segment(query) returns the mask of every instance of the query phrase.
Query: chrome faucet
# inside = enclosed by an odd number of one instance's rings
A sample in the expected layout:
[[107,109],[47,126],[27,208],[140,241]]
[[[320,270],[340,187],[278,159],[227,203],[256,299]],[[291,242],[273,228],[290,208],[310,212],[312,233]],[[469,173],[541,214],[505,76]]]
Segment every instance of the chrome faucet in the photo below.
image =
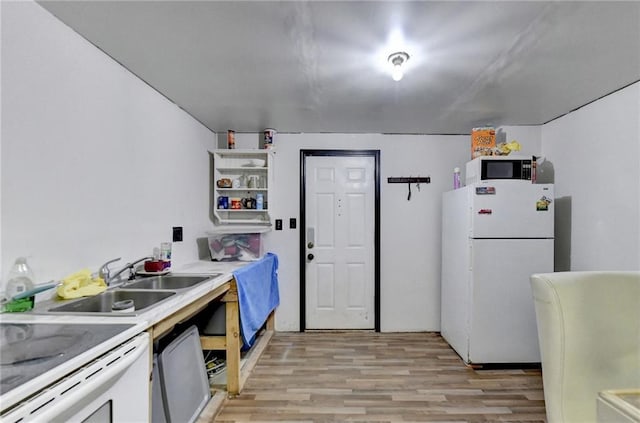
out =
[[121,274],[128,270],[129,270],[129,275],[128,280],[133,280],[135,277],[135,265],[143,261],[148,260],[153,260],[153,256],[147,256],[128,263],[123,267],[112,274],[108,266],[110,264],[120,260],[121,258],[112,259],[103,264],[98,271],[99,275],[105,282],[109,287],[116,279],[121,281]]
[[108,261],[102,265],[99,269],[98,273],[99,277],[103,279],[107,285],[109,285],[110,279],[110,270],[108,267],[109,264],[119,261],[122,258],[117,258]]

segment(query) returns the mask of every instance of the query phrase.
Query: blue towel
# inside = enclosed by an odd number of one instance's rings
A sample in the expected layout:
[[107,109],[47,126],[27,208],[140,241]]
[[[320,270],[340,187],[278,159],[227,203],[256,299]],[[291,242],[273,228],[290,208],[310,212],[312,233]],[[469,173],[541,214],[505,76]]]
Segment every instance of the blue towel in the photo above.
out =
[[257,331],[262,327],[270,313],[279,305],[279,297],[277,273],[278,265],[278,257],[272,253],[268,253],[258,261],[249,264],[233,272],[237,284],[240,319],[241,334],[244,345],[243,349],[248,349],[253,345]]

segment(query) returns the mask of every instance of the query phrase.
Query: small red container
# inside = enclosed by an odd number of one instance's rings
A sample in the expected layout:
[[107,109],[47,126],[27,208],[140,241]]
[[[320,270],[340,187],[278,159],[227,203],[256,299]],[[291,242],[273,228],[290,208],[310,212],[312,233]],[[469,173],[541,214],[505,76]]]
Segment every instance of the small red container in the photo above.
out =
[[165,262],[159,260],[157,261],[145,261],[144,266],[144,270],[147,272],[158,272],[164,270],[165,266]]

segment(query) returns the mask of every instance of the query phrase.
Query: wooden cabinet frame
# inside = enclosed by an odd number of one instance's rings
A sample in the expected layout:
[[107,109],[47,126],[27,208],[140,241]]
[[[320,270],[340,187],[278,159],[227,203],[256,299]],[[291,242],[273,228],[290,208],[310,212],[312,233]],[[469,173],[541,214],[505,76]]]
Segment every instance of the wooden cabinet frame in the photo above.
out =
[[250,372],[261,353],[268,343],[273,334],[274,328],[274,310],[270,314],[265,323],[265,331],[253,348],[252,361],[241,370],[240,351],[242,344],[240,331],[238,298],[236,280],[233,278],[203,296],[175,312],[166,318],[149,328],[152,339],[157,339],[169,332],[178,324],[194,316],[206,308],[209,303],[215,300],[225,302],[226,316],[226,335],[220,336],[200,336],[202,350],[226,350],[227,392],[228,396],[234,396],[239,394]]

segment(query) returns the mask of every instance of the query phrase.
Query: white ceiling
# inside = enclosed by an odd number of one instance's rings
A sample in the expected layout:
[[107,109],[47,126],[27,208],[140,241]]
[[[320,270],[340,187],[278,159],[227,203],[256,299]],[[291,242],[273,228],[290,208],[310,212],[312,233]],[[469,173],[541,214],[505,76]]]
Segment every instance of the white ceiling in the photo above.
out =
[[[501,125],[542,124],[640,79],[640,2],[552,2],[308,1],[80,1],[39,1],[42,6],[212,130],[221,131],[258,132],[267,127],[290,132],[468,134],[472,127],[486,124]],[[392,34],[403,34],[403,48],[411,55],[404,80],[393,82],[385,65],[386,57],[400,47],[391,45]]]

